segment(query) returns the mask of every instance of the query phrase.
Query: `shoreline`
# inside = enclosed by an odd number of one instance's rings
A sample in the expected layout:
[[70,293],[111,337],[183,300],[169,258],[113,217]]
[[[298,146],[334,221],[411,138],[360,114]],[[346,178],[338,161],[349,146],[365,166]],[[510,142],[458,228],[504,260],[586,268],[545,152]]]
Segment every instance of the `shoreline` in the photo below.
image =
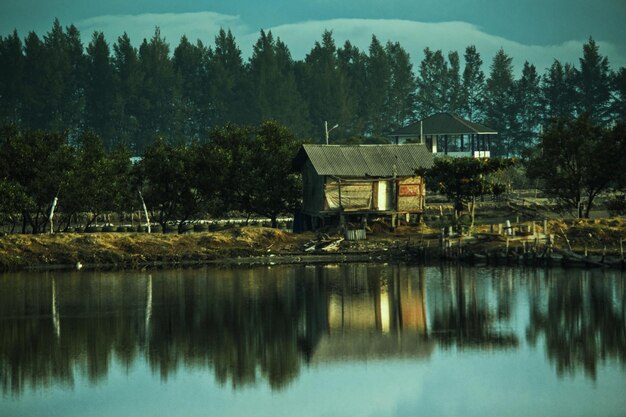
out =
[[[442,237],[433,229],[419,227],[373,232],[365,240],[346,241],[340,236],[308,233],[294,234],[263,227],[243,227],[214,232],[206,232],[183,235],[124,233],[80,233],[45,235],[9,235],[0,237],[0,272],[21,271],[128,269],[195,267],[207,265],[230,266],[241,266],[362,262],[410,262],[427,265],[464,264],[491,265],[513,265],[543,267],[570,267],[626,269],[622,247],[601,242],[589,246],[587,238],[577,241],[573,237],[580,232],[573,228],[568,231],[569,239],[558,239],[559,236],[538,234],[510,239],[497,234],[479,233],[471,237]],[[626,230],[618,232],[621,237]]]

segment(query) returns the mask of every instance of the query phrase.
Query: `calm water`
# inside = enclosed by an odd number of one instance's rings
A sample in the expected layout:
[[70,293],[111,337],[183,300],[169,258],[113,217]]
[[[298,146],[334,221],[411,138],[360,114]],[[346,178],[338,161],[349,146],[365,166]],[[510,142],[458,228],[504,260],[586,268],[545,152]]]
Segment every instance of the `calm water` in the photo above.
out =
[[309,266],[128,272],[55,272],[0,275],[0,416],[493,416],[626,416],[626,275],[621,272],[506,268],[413,267],[392,265]]

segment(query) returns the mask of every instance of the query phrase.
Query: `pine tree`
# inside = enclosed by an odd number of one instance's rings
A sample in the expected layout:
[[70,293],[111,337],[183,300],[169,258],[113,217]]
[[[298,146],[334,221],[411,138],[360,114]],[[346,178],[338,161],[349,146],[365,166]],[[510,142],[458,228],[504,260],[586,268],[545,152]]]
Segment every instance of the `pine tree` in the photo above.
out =
[[622,67],[617,72],[614,78],[613,83],[613,90],[614,96],[612,104],[612,113],[615,120],[625,123],[626,121],[626,68]]
[[516,121],[517,108],[517,104],[514,99],[514,86],[512,58],[505,53],[501,48],[495,55],[490,68],[490,75],[486,82],[485,95],[485,113],[487,125],[496,129],[499,133],[497,140],[493,149],[497,155],[510,156],[514,154],[517,149],[512,134],[518,129]]
[[386,46],[386,50],[391,68],[391,84],[389,93],[387,117],[389,118],[388,130],[393,131],[413,121],[415,117],[417,83],[410,60],[410,56],[398,42],[393,43],[388,42]]
[[514,92],[514,96],[517,103],[518,130],[514,133],[514,154],[520,154],[522,150],[532,146],[537,143],[543,110],[541,98],[540,78],[534,65],[525,62],[523,68],[521,78],[515,82]]
[[205,84],[210,86],[210,97],[212,114],[211,127],[213,128],[225,125],[227,123],[248,123],[251,118],[248,104],[250,100],[241,52],[231,32],[221,29],[215,39],[215,47],[208,50],[208,80]]
[[366,93],[367,97],[367,114],[366,119],[368,122],[366,132],[369,136],[380,137],[386,132],[390,117],[388,113],[389,93],[391,86],[391,66],[386,51],[376,37],[372,35],[372,39],[369,48],[369,54],[366,67],[367,71]]
[[345,128],[349,123],[351,119],[349,103],[350,99],[346,95],[346,80],[339,69],[337,51],[331,31],[325,31],[322,35],[322,42],[317,41],[311,51],[306,57],[302,69],[298,71],[299,77],[298,83],[300,90],[308,104],[313,135],[323,141],[325,136],[324,123],[327,122],[331,125],[338,124],[339,128],[335,135],[340,137]]
[[476,50],[475,46],[467,46],[464,56],[465,65],[463,73],[462,100],[462,115],[471,121],[482,121],[484,117],[484,100],[485,76],[482,70],[482,66],[483,62],[479,54]]
[[448,110],[449,89],[448,78],[448,65],[440,49],[434,52],[427,47],[424,51],[424,58],[421,62],[419,72],[417,79],[418,87],[417,99],[418,105],[418,113],[420,118],[424,118],[433,114],[446,111]]
[[588,42],[583,45],[583,56],[580,60],[580,70],[576,70],[576,81],[578,97],[578,110],[579,114],[585,113],[589,115],[591,123],[596,124],[606,124],[609,120],[609,111],[612,75],[609,66],[608,58],[599,54],[599,47],[591,37]]
[[347,137],[357,138],[365,135],[366,127],[368,123],[367,116],[368,98],[366,93],[367,75],[367,55],[354,46],[347,40],[343,47],[338,49],[337,53],[339,70],[345,80],[346,105],[351,117],[343,129]]
[[116,93],[112,110],[114,123],[116,142],[127,145],[137,154],[139,150],[137,148],[136,139],[140,136],[138,115],[139,113],[141,82],[143,78],[136,49],[132,45],[128,36],[125,32],[113,46],[114,54],[112,62],[114,70],[114,78],[116,82]]
[[561,118],[570,118],[574,117],[576,100],[575,81],[575,72],[573,68],[570,64],[563,65],[556,59],[549,69],[547,73],[543,75],[541,85],[542,97],[544,112],[543,124],[547,125],[551,120]]
[[456,114],[460,114],[462,110],[464,98],[462,81],[461,80],[460,65],[459,54],[455,51],[451,51],[448,55],[449,67],[447,75],[448,91],[448,96],[447,111]]
[[182,139],[176,130],[175,119],[175,108],[172,104],[177,102],[179,89],[173,66],[169,56],[169,45],[161,36],[158,26],[149,42],[145,38],[139,49],[139,65],[143,75],[140,93],[141,98],[138,115],[140,130],[140,135],[138,139],[137,148],[142,149],[148,145],[157,137],[161,137],[171,141],[176,141]]
[[0,37],[0,124],[9,124],[18,125],[21,121],[20,114],[24,92],[23,88],[24,78],[24,70],[25,60],[22,51],[22,43],[16,31],[5,38]]
[[297,88],[295,77],[293,61],[286,45],[279,39],[275,41],[271,32],[267,33],[261,31],[260,37],[254,47],[249,66],[251,86],[253,91],[254,123],[261,123],[268,120],[276,120],[302,135],[308,132],[307,108]]
[[110,56],[110,50],[102,32],[94,32],[92,40],[87,48],[87,59],[85,93],[85,118],[86,128],[92,131],[102,138],[105,149],[111,150],[114,146],[115,138],[114,122],[112,114],[115,97],[115,88],[114,71]]
[[208,92],[209,87],[205,82],[207,78],[208,51],[199,39],[195,45],[190,43],[186,36],[182,36],[179,44],[174,51],[172,63],[180,86],[180,95],[176,107],[176,118],[178,127],[183,137],[187,140],[196,140],[207,137],[210,123],[210,104]]

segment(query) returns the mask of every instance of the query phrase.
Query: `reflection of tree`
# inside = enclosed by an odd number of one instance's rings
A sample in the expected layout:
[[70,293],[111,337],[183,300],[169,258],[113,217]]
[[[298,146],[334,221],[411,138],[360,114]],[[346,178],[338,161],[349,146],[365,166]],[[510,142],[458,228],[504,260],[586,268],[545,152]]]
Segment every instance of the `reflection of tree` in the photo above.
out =
[[[499,319],[508,317],[509,311],[500,308],[496,311],[492,311],[489,306],[488,299],[480,296],[478,292],[476,276],[470,276],[467,270],[459,267],[453,272],[446,270],[450,277],[449,281],[442,280],[447,286],[441,289],[438,297],[431,297],[431,304],[436,301],[431,324],[432,335],[444,346],[473,347],[487,348],[500,347],[513,347],[518,345],[518,337],[511,332],[501,329],[494,325]],[[510,301],[510,297],[506,291],[498,291],[499,298],[504,297]],[[499,301],[497,305],[503,305]]]
[[85,375],[94,384],[106,377],[113,358],[128,366],[138,357],[144,355],[153,369],[165,379],[181,366],[213,368],[218,381],[231,384],[235,387],[255,382],[261,374],[273,388],[283,387],[298,374],[300,363],[300,325],[305,316],[304,306],[316,304],[308,295],[306,281],[296,280],[296,269],[278,268],[274,270],[260,269],[252,271],[224,270],[214,277],[203,276],[197,271],[181,271],[153,274],[153,278],[111,274],[96,274],[89,276],[71,274],[57,277],[53,280],[41,279],[34,280],[24,275],[0,282],[0,386],[3,391],[19,394],[27,384],[38,388],[61,383],[73,386],[76,370]]
[[530,310],[530,323],[527,333],[528,342],[535,344],[542,335],[545,339],[545,346],[548,357],[555,364],[558,375],[573,373],[582,368],[587,376],[596,379],[598,362],[603,362],[607,359],[616,359],[622,364],[626,363],[626,330],[625,297],[623,283],[618,284],[614,281],[601,276],[588,276],[586,271],[571,272],[580,275],[548,280],[547,295],[538,290],[533,294]]

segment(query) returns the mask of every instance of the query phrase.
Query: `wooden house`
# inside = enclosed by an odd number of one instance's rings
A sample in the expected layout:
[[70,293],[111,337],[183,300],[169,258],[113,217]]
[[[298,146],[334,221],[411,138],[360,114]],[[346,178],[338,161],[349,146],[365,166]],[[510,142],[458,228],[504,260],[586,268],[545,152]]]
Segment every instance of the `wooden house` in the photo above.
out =
[[308,144],[301,147],[294,161],[294,166],[302,173],[303,185],[303,210],[305,229],[314,229],[333,218],[343,223],[346,217],[359,217],[367,222],[367,216],[390,216],[394,226],[398,215],[419,215],[423,212],[425,192],[424,178],[416,173],[417,170],[432,167],[433,157],[424,144],[394,145],[316,145]]
[[432,115],[389,134],[395,144],[412,143],[422,143],[436,156],[443,155],[455,157],[490,157],[493,146],[498,133],[495,129],[464,119],[454,113],[443,112]]

